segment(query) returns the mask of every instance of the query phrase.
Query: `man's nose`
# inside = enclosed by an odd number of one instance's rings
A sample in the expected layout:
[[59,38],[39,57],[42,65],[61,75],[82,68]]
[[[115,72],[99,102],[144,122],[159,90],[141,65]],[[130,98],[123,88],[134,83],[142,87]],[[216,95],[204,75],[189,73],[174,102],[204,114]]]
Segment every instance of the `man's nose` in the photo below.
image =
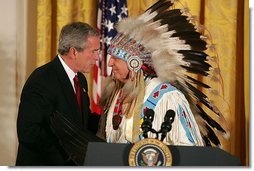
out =
[[94,58],[97,62],[98,61],[100,56],[100,53],[98,51],[96,54],[95,52]]
[[108,63],[109,68],[110,67],[112,67],[114,63],[114,60],[112,56],[111,55]]

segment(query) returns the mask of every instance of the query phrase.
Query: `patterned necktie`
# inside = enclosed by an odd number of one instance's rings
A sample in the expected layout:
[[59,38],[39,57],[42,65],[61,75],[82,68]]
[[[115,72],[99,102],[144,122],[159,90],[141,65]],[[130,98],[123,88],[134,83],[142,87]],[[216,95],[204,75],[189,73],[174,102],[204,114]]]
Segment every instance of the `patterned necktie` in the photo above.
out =
[[[74,86],[76,91],[76,95],[77,101],[81,115],[83,116],[82,112],[83,111],[82,102],[82,92],[79,82],[78,76],[76,74],[73,80],[74,80]],[[83,117],[82,118],[82,124],[83,122]]]

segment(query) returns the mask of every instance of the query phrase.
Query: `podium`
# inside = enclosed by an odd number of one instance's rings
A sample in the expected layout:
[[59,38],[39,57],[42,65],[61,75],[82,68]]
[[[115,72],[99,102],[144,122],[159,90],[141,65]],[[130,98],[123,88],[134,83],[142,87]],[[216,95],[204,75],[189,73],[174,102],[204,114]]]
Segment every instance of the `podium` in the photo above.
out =
[[[236,157],[221,149],[216,147],[209,147],[187,146],[177,146],[169,145],[168,147],[172,154],[172,166],[240,166],[240,160]],[[84,163],[85,166],[129,166],[128,161],[129,153],[133,145],[134,144],[118,144],[114,143],[94,142],[89,142]]]

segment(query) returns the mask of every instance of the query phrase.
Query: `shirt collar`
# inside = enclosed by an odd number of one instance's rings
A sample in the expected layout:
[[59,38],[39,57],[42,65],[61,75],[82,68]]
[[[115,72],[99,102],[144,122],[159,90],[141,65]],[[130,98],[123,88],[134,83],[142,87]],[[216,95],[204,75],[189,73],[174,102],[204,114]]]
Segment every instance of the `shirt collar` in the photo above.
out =
[[64,69],[66,72],[68,76],[71,81],[71,83],[73,79],[77,73],[73,72],[73,71],[64,61],[60,55],[58,55],[58,57],[60,61],[64,68]]

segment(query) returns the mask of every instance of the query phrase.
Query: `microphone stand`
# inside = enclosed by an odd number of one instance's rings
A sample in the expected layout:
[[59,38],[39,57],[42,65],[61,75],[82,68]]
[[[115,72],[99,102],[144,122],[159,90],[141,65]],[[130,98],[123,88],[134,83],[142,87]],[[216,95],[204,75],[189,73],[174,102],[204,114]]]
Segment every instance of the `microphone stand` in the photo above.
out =
[[158,131],[157,131],[152,128],[152,124],[154,117],[154,111],[152,109],[148,109],[145,114],[144,116],[144,120],[141,126],[141,128],[143,132],[143,136],[144,138],[148,138],[148,132],[152,132],[152,133],[156,134],[156,139],[158,139],[158,135],[161,134],[161,137],[160,139],[162,142],[165,138],[167,134],[172,128],[172,124],[174,120],[175,114],[176,113],[172,110],[171,109],[167,111],[164,118],[164,122],[161,125],[161,129]]
[[158,139],[158,135],[157,131],[152,128],[152,124],[154,117],[154,111],[152,109],[148,109],[145,113],[144,118],[144,120],[141,126],[141,130],[142,128],[144,138],[148,138],[148,132],[151,132],[156,134],[156,139]]
[[170,110],[167,111],[165,117],[164,116],[164,121],[161,125],[161,128],[159,132],[158,130],[158,134],[161,133],[161,140],[162,142],[165,138],[168,132],[170,132],[170,131],[172,128],[172,124],[174,120],[175,114],[175,112],[174,111],[170,109]]

